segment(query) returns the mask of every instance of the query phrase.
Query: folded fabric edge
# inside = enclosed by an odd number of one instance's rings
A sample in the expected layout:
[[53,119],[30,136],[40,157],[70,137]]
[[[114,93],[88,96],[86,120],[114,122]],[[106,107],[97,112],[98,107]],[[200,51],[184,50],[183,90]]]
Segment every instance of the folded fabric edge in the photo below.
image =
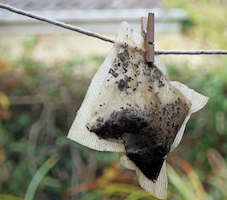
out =
[[177,81],[171,81],[171,84],[176,88],[191,101],[192,105],[191,104],[191,108],[182,125],[178,132],[172,145],[171,144],[170,152],[172,152],[179,144],[183,136],[183,134],[185,130],[186,125],[192,113],[194,113],[198,111],[203,108],[206,104],[208,102],[209,98],[201,94],[181,83]]
[[185,85],[177,81],[170,81],[172,85],[176,88],[191,101],[192,105],[190,110],[189,113],[191,113],[191,114],[196,112],[203,108],[207,103],[209,99],[209,97],[207,97],[199,93],[192,89],[191,89]]
[[166,172],[166,161],[164,161],[158,179],[155,183],[148,179],[134,163],[127,157],[125,153],[120,153],[120,163],[128,169],[136,171],[137,177],[138,177],[138,181],[141,187],[146,191],[155,197],[159,199],[166,199],[167,197],[167,190],[168,184]]

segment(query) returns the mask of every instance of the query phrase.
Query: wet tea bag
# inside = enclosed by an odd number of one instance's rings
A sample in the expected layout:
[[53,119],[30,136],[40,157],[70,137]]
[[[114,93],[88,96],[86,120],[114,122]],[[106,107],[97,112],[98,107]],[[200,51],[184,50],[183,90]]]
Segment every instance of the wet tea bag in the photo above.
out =
[[169,81],[167,71],[159,56],[156,54],[154,64],[145,62],[145,50],[143,47],[144,39],[125,22],[123,22],[120,28],[114,45],[104,62],[95,75],[89,88],[83,103],[69,132],[68,138],[90,148],[101,151],[105,151],[120,152],[120,161],[125,167],[136,171],[140,185],[147,191],[154,196],[161,199],[167,198],[166,155],[178,145],[182,137],[187,122],[191,114],[201,109],[207,103],[208,98],[190,89],[186,86],[176,81]]

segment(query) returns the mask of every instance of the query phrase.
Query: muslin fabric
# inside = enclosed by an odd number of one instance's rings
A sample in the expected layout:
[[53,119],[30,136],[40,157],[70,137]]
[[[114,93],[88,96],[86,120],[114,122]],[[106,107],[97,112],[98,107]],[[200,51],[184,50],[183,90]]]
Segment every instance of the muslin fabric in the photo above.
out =
[[[99,125],[103,125],[104,121],[108,119],[113,111],[118,113],[123,109],[130,109],[137,106],[140,110],[149,107],[152,101],[157,104],[156,109],[161,109],[163,105],[167,105],[171,102],[181,99],[181,100],[187,108],[181,125],[168,151],[172,151],[178,146],[182,138],[186,124],[189,119],[191,114],[196,112],[205,106],[209,98],[198,93],[184,85],[176,81],[168,81],[168,72],[159,55],[155,55],[155,59],[154,66],[157,67],[159,72],[156,74],[147,74],[142,68],[147,65],[142,57],[145,51],[143,46],[144,40],[142,36],[133,30],[127,22],[123,22],[120,27],[113,47],[110,51],[104,62],[99,69],[93,78],[84,100],[69,131],[68,138],[92,149],[100,151],[120,152],[120,161],[126,168],[135,170],[138,177],[139,184],[149,193],[159,199],[167,199],[167,186],[166,161],[164,161],[159,174],[157,180],[153,181],[146,177],[142,171],[138,167],[126,154],[126,149],[123,142],[119,139],[106,139],[99,136],[92,131],[92,127],[97,128],[97,121],[100,121]],[[125,65],[125,60],[124,56],[126,56],[130,63],[127,62],[127,69]],[[157,102],[157,98],[162,100]],[[140,76],[141,72],[145,74]],[[150,88],[150,93],[148,92]]]

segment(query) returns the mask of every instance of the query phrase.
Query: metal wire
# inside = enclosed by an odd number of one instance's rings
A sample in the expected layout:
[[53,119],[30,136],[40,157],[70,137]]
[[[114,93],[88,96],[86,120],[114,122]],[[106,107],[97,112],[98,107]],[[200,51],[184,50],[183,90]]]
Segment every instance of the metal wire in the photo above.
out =
[[194,55],[209,54],[227,54],[227,50],[156,50],[155,53],[158,54],[162,54],[166,55],[170,54],[181,55]]
[[94,32],[90,31],[68,24],[54,20],[32,13],[19,9],[16,8],[2,3],[0,3],[0,8],[6,9],[12,12],[14,12],[18,14],[24,15],[28,17],[49,23],[64,28],[81,33],[89,36],[99,38],[99,39],[113,43],[115,42],[114,39],[110,38],[107,37]]
[[[83,29],[79,27],[74,26],[48,18],[32,13],[19,9],[16,8],[6,4],[0,3],[0,8],[10,10],[8,11],[14,12],[18,14],[27,16],[37,20],[43,21],[54,25],[74,31],[93,37],[109,42],[114,43],[115,41],[114,39],[104,36],[94,32]],[[189,55],[216,54],[227,54],[227,50],[157,50],[156,49],[155,54],[170,55],[168,54],[181,55]]]

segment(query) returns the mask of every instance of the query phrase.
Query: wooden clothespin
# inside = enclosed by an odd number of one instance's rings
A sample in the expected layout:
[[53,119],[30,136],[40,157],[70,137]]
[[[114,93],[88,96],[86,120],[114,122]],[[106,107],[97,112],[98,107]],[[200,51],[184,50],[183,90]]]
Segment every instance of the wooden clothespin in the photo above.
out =
[[145,41],[144,46],[145,44],[146,54],[146,61],[149,62],[154,62],[154,57],[155,53],[154,48],[154,13],[149,13],[148,18],[148,19],[144,17],[141,17],[141,33],[144,37]]

